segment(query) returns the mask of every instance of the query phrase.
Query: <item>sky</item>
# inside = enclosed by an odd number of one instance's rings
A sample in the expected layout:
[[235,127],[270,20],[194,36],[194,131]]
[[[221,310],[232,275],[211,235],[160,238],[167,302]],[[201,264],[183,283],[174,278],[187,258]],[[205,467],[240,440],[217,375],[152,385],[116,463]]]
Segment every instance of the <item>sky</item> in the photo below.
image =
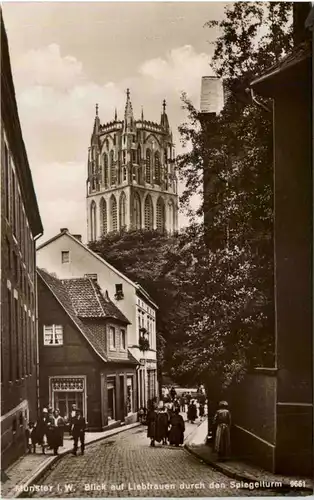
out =
[[[167,100],[167,110],[178,154],[182,151],[177,128],[186,119],[180,98],[181,92],[185,92],[196,107],[200,106],[201,77],[211,75],[210,60],[213,49],[211,42],[216,38],[217,32],[204,27],[205,21],[222,19],[225,3],[217,2],[27,2],[22,3],[9,1],[2,4],[4,22],[7,30],[13,76],[21,124],[45,233],[39,244],[58,233],[61,227],[67,227],[73,233],[82,234],[86,239],[86,193],[87,155],[95,114],[95,104],[99,103],[99,116],[102,123],[112,120],[116,106],[119,120],[123,118],[126,95],[126,88],[130,88],[135,118],[140,118],[142,105],[145,119],[159,122],[163,98]],[[179,214],[179,224],[181,228],[186,222],[185,215]]]

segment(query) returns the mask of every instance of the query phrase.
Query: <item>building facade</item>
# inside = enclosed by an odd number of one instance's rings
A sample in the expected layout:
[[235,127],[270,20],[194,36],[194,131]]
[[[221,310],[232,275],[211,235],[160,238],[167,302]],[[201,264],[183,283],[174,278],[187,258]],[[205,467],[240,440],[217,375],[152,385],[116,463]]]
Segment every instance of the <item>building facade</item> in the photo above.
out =
[[43,230],[19,120],[10,63],[8,43],[2,17],[1,18],[1,460],[3,470],[25,452],[25,428],[27,419],[37,419],[37,364],[36,287],[35,240],[42,234]]
[[[158,392],[157,388],[156,319],[157,306],[143,289],[120,272],[81,242],[79,235],[74,236],[65,228],[57,235],[37,248],[37,261],[39,267],[56,274],[59,279],[80,278],[86,274],[95,275],[102,290],[107,290],[114,303],[131,323],[128,327],[128,347],[130,352],[140,364],[137,374],[137,406],[145,405],[149,399],[157,396]],[[145,351],[141,350],[140,345],[141,333],[145,329],[150,348]]]
[[108,232],[135,229],[141,229],[167,231],[172,234],[178,227],[178,203],[174,145],[166,111],[166,104],[164,100],[160,123],[144,120],[143,113],[140,120],[134,119],[129,90],[127,90],[127,97],[125,109],[124,120],[118,120],[116,113],[114,121],[101,125],[96,105],[96,115],[88,155],[87,202],[88,240],[92,242]]
[[137,420],[136,403],[136,372],[137,362],[128,350],[128,328],[129,322],[110,299],[108,294],[103,294],[94,276],[76,279],[60,280],[40,269],[38,271],[39,321],[38,325],[40,373],[40,408],[50,405],[60,410],[61,416],[70,416],[72,403],[82,410],[91,431],[103,430],[110,426],[115,426],[122,422],[131,423]]

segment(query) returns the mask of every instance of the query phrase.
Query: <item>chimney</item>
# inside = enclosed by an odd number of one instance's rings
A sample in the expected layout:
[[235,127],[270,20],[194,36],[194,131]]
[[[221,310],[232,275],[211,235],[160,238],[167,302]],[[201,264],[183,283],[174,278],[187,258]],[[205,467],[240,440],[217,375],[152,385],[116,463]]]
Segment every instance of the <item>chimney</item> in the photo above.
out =
[[222,109],[224,104],[223,99],[223,89],[222,80],[216,77],[210,76],[203,76],[201,84],[201,94],[200,109],[201,113],[210,113],[219,114]]
[[72,234],[72,236],[80,242],[82,242],[82,235],[78,234]]
[[311,2],[293,2],[293,37],[294,45],[296,46],[303,42],[309,38],[306,28],[305,24],[312,7]]
[[60,232],[63,233],[64,232],[68,232],[68,228],[60,228]]

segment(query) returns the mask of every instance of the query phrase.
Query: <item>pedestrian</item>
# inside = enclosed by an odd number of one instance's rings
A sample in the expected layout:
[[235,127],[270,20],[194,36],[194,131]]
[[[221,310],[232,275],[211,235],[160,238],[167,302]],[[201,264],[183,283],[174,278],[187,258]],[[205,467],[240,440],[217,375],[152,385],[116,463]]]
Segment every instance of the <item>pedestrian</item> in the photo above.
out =
[[155,438],[157,442],[162,442],[163,446],[167,444],[168,433],[169,423],[169,419],[168,415],[167,410],[163,402],[164,401],[160,401],[158,406],[156,422],[156,433]]
[[197,417],[197,410],[196,405],[194,400],[191,400],[191,401],[188,408],[187,416],[187,420],[191,422],[193,424]]
[[219,404],[219,408],[215,414],[213,423],[216,432],[215,435],[215,451],[217,452],[219,459],[224,460],[229,456],[230,452],[230,436],[231,416],[230,412],[228,408],[228,403],[225,401],[221,401]]
[[183,444],[184,440],[184,436],[185,426],[183,418],[180,414],[178,408],[176,408],[176,409],[170,420],[170,424],[171,426],[169,434],[169,439],[170,445],[174,445],[177,447]]
[[185,393],[182,393],[182,394],[179,400],[180,406],[181,411],[184,412],[185,412]]
[[47,408],[43,408],[41,417],[39,418],[36,429],[37,441],[41,446],[42,448],[42,453],[45,454],[45,451],[49,444],[50,435],[49,434],[51,423],[51,419],[49,415],[48,410]]
[[36,429],[36,423],[32,422],[27,423],[26,432],[26,438],[28,453],[36,453],[37,436]]
[[60,416],[60,412],[57,408],[53,413],[51,429],[51,444],[55,455],[59,454],[58,453],[58,448],[63,446],[64,421],[64,419]]
[[170,395],[172,399],[173,401],[174,399],[175,398],[177,393],[176,392],[175,388],[172,386],[170,391]]
[[156,433],[157,415],[156,408],[156,403],[152,401],[151,401],[149,405],[149,407],[147,415],[147,423],[148,427],[147,432],[147,437],[150,438],[151,442],[150,441],[150,446],[154,447],[155,445]]
[[205,412],[205,405],[201,402],[200,401],[199,408],[199,415],[201,419],[203,419]]
[[71,433],[72,425],[73,421],[76,416],[77,407],[76,404],[72,404],[71,409],[71,411],[69,415],[69,433],[71,437],[72,440],[73,438],[73,437]]
[[76,416],[72,419],[72,423],[71,434],[73,437],[74,443],[73,452],[72,450],[73,456],[77,454],[78,445],[78,441],[80,440],[81,450],[81,454],[84,455],[85,445],[85,437],[86,423],[85,419],[82,414],[82,412],[80,409],[76,409]]

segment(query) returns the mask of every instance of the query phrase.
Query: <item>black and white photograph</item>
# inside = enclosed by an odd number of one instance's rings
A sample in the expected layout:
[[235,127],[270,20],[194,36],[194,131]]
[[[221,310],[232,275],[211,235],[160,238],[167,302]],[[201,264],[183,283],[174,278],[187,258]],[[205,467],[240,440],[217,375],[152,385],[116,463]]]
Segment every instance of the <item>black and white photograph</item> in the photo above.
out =
[[313,92],[314,2],[111,1],[3,1],[1,7],[1,498],[126,498],[143,497],[184,498],[313,496],[313,191]]

